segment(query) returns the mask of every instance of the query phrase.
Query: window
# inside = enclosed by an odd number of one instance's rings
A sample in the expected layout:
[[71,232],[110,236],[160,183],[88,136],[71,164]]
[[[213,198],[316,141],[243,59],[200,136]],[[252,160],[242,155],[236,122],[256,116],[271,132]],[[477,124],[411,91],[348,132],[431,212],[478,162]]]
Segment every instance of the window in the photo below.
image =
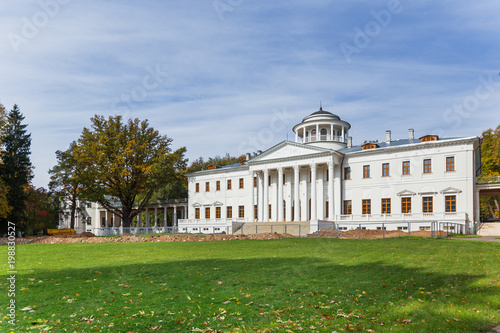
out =
[[87,208],[92,208],[92,203],[87,203]]
[[195,219],[200,219],[200,208],[195,208]]
[[272,184],[272,178],[270,174],[268,177],[268,186],[271,186]]
[[227,206],[226,218],[231,219],[232,217],[232,206]]
[[220,219],[221,217],[221,207],[216,207],[216,219]]
[[209,192],[210,190],[210,183],[208,182],[206,182],[206,192]]
[[405,161],[403,162],[402,163],[402,174],[405,175],[410,175],[410,163],[409,161]]
[[244,206],[239,206],[238,213],[239,218],[244,218]]
[[425,159],[423,162],[423,173],[430,173],[432,172],[431,163],[431,159]]
[[311,141],[316,141],[316,132],[317,134],[316,130],[312,130],[311,133]]
[[445,196],[445,212],[456,212],[456,196],[454,195],[450,196]]
[[365,199],[363,200],[362,201],[362,214],[371,214],[371,199]]
[[325,206],[325,211],[326,209],[325,213],[325,217],[327,218],[329,217],[328,213],[329,215],[329,201],[326,201]]
[[345,200],[344,203],[344,214],[347,215],[351,215],[352,213],[352,201],[350,200]]
[[446,171],[449,172],[455,171],[455,158],[453,157],[446,157]]
[[270,219],[272,215],[272,206],[270,203],[268,206],[268,218]]
[[253,184],[254,182],[254,188],[258,187],[257,186],[257,177],[254,177]]
[[411,197],[403,197],[401,198],[402,206],[402,213],[411,213]]
[[390,176],[389,167],[389,163],[383,163],[382,166],[382,177],[386,177]]
[[239,188],[242,189],[244,188],[244,180],[245,179],[241,178],[239,180]]
[[206,207],[205,210],[205,219],[210,219],[210,207]]
[[389,198],[383,198],[381,204],[382,202],[382,214],[391,214],[391,199]]
[[216,184],[216,191],[220,191],[220,181],[217,181]]
[[198,193],[200,189],[199,184],[200,183],[196,183],[195,187],[195,191]]
[[325,129],[321,129],[320,133],[321,135],[321,140],[326,141],[327,139],[327,130]]
[[230,179],[228,180],[227,181],[227,190],[231,190],[232,188],[232,184]]
[[286,174],[283,174],[282,184],[285,185],[286,183]]
[[351,168],[349,167],[345,167],[344,170],[344,180],[350,180],[351,178]]
[[423,197],[423,208],[422,208],[423,213],[432,213],[433,211],[433,197]]
[[258,218],[258,206],[256,205],[254,205],[254,219],[257,220]]
[[92,219],[93,218],[89,217],[87,219],[87,224],[90,225],[92,224]]
[[364,165],[363,168],[363,178],[370,178],[370,165]]

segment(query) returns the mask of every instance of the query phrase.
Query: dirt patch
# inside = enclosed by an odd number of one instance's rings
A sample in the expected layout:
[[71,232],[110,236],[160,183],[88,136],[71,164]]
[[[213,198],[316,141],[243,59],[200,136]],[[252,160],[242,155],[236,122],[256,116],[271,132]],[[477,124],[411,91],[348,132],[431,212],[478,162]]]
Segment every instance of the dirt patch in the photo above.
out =
[[[97,237],[91,233],[84,233],[78,235],[56,236],[33,236],[16,239],[16,244],[50,244],[73,243],[123,243],[146,242],[176,242],[217,241],[242,240],[246,239],[261,240],[292,238],[295,236],[289,234],[267,233],[248,235],[224,235],[220,234],[212,235],[195,235],[191,234],[183,235],[152,235],[148,237],[126,235],[114,237]],[[0,238],[0,245],[3,245],[7,243],[7,238]]]

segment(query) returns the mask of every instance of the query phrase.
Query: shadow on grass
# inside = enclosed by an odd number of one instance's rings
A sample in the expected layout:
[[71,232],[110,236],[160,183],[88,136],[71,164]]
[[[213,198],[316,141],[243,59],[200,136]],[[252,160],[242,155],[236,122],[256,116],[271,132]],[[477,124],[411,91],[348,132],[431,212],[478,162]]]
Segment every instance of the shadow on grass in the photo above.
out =
[[[478,282],[486,276],[431,271],[427,268],[411,268],[379,262],[351,265],[333,264],[326,259],[310,258],[262,258],[235,260],[216,259],[172,262],[157,264],[134,264],[117,267],[105,266],[88,269],[71,269],[51,272],[31,273],[19,276],[17,305],[18,309],[30,306],[34,312],[18,311],[17,331],[51,328],[55,331],[121,331],[144,332],[149,330],[171,332],[205,331],[242,332],[300,330],[311,331],[371,330],[379,332],[397,328],[401,332],[430,332],[438,330],[452,332],[466,330],[476,332],[484,331],[497,323],[500,301],[498,281],[486,285]],[[5,307],[0,310],[5,316]]]

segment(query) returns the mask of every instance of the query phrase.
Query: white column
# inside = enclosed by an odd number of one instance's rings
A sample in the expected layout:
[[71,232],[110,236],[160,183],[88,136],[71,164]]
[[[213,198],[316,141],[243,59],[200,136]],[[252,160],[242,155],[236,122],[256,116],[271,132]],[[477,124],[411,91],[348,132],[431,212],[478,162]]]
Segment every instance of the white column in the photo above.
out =
[[306,138],[306,128],[304,127],[301,129],[303,130],[303,134],[302,136],[303,140],[302,143],[305,143],[306,141],[305,142]]
[[174,206],[173,219],[173,226],[177,226],[177,206]]
[[278,194],[277,198],[278,203],[277,208],[278,212],[278,216],[277,220],[280,222],[284,221],[284,215],[283,194],[283,168],[279,166],[278,171],[278,182],[277,180],[278,186],[277,185],[278,190]]
[[167,208],[165,205],[164,210],[164,215],[163,219],[164,227],[167,227]]
[[345,142],[345,128],[346,127],[342,126],[342,141],[340,142]]
[[250,186],[250,205],[249,222],[254,222],[256,217],[255,216],[255,212],[254,205],[255,207],[254,198],[254,174],[252,171],[250,174],[250,181],[248,182]]
[[329,204],[328,209],[328,218],[331,222],[332,220],[333,222],[335,213],[334,212],[334,208],[335,204],[334,199],[334,165],[333,161],[329,161],[331,162],[328,162],[328,175],[329,179],[328,186],[328,200]]
[[[474,203],[475,215],[473,221],[474,225],[475,224],[480,222],[480,193],[478,189],[476,187],[474,195],[476,197],[474,198],[475,204]],[[468,230],[467,231],[468,234],[471,233],[471,229],[473,234],[474,230],[473,227],[469,226],[470,229]]]
[[158,221],[158,216],[157,207],[155,207],[154,220],[154,226],[156,227],[158,226],[157,221],[158,223],[157,219]]
[[188,218],[188,207],[186,206],[184,206],[184,213],[183,218],[186,219]]
[[294,193],[293,197],[294,203],[294,221],[299,221],[301,220],[300,213],[300,207],[299,186],[300,181],[299,174],[300,176],[299,170],[299,166],[295,164],[294,169]]
[[317,124],[316,127],[316,141],[319,141],[319,124]]
[[311,220],[317,220],[317,194],[316,196],[317,188],[316,184],[317,180],[316,169],[316,164],[312,164],[310,165],[311,171]]
[[335,174],[334,181],[334,189],[335,211],[335,215],[341,215],[342,210],[342,206],[341,185],[341,169],[339,164],[336,164],[334,174]]
[[298,143],[298,128],[297,131],[295,133],[295,142]]
[[258,211],[258,221],[263,221],[263,176],[262,172],[257,172],[258,180],[258,205],[257,209]]
[[320,220],[324,220],[325,216],[325,209],[324,205],[325,200],[324,187],[325,179],[326,181],[325,171],[323,167],[319,168],[318,167],[317,176],[317,192],[316,196],[317,202],[317,219]]
[[268,212],[269,208],[269,180],[268,182],[269,176],[269,170],[265,168],[263,175],[263,180],[264,184],[263,189],[263,221],[265,222],[269,222],[269,216]]
[[335,125],[331,124],[331,136],[330,140],[334,141],[333,140],[335,139],[334,130],[334,126]]

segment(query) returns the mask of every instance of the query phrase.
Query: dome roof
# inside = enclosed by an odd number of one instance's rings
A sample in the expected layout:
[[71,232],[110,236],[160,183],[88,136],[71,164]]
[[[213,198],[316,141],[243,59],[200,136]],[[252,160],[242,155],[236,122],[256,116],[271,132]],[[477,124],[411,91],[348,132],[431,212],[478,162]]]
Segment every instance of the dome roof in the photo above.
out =
[[303,122],[314,118],[319,117],[323,118],[324,117],[336,120],[340,120],[340,117],[330,112],[326,111],[323,110],[321,106],[320,109],[320,110],[315,112],[308,116],[303,119]]

